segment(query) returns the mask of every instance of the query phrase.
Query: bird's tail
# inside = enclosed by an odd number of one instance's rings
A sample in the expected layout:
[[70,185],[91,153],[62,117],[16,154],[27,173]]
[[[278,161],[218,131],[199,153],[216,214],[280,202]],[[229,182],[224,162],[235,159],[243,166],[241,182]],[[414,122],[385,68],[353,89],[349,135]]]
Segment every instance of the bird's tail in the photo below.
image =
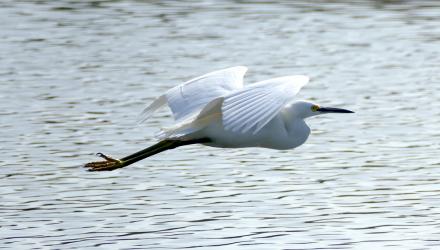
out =
[[99,152],[98,155],[107,161],[103,161],[87,163],[85,166],[90,171],[109,171],[128,166],[136,162],[164,151],[186,145],[201,143],[206,143],[210,141],[209,139],[205,138],[200,138],[202,139],[186,140],[187,141],[165,139],[147,148],[127,156],[120,159],[114,159],[105,155]]

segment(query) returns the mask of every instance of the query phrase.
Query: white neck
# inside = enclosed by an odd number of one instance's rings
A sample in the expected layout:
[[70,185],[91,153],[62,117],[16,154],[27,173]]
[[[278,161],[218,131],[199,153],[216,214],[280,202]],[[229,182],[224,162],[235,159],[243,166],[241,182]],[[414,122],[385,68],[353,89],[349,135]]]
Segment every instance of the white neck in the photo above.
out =
[[283,113],[283,118],[286,130],[293,147],[296,147],[304,143],[307,139],[310,133],[310,129],[303,119],[297,115],[289,109],[286,109]]

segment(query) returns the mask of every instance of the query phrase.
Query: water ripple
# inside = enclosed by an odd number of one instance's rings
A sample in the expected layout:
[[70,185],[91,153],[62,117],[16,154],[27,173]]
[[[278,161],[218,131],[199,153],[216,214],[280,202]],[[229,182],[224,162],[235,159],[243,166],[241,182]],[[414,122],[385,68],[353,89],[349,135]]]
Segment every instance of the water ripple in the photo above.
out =
[[[0,2],[1,57],[0,74],[1,140],[0,179],[0,248],[27,249],[180,249],[184,248],[273,249],[440,249],[440,212],[438,158],[440,132],[438,51],[440,4],[436,1],[336,1],[319,1],[314,4],[304,1],[261,2],[257,1],[193,2],[96,1],[90,2],[55,1],[7,1]],[[164,110],[143,126],[135,126],[137,114],[158,94],[187,79],[212,70],[238,64],[250,66],[247,83],[279,75],[309,74],[313,82],[300,93],[300,97],[329,105],[349,107],[357,112],[352,116],[332,116],[310,119],[312,134],[307,143],[295,150],[235,149],[224,150],[195,146],[169,151],[119,171],[104,173],[89,173],[80,167],[98,152],[122,156],[149,145],[158,126],[167,124],[171,116]]]

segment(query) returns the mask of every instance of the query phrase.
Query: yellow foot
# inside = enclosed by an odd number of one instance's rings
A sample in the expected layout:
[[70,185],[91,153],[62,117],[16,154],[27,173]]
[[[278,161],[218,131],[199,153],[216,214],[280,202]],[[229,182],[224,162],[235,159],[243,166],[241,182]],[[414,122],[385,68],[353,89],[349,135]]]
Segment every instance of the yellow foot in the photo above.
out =
[[105,155],[101,153],[98,153],[97,155],[105,159],[105,161],[91,162],[86,164],[84,167],[88,169],[88,171],[110,171],[123,167],[123,163],[121,160],[112,158]]

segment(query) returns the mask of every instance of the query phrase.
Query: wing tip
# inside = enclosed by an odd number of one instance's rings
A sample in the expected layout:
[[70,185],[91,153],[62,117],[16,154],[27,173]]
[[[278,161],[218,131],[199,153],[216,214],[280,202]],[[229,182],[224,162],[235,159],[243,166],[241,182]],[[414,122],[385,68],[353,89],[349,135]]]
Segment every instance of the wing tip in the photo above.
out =
[[244,74],[248,71],[248,67],[247,66],[239,65],[237,66],[231,67],[231,69],[235,68],[239,71],[243,71],[243,75]]
[[144,122],[150,118],[154,113],[157,110],[166,104],[166,99],[164,95],[162,95],[157,98],[148,106],[142,111],[137,120],[137,123],[138,125]]
[[303,85],[303,86],[309,83],[310,79],[310,76],[306,75],[298,75],[298,77],[303,78],[302,81],[304,82]]
[[247,66],[239,65],[237,66],[229,67],[224,69],[218,70],[221,71],[235,71],[234,73],[239,75],[240,77],[244,77],[244,76],[248,70],[248,67]]
[[295,82],[302,85],[303,86],[307,84],[310,80],[310,77],[307,75],[287,75],[289,76],[279,77],[279,79],[285,78],[286,79],[290,79]]

